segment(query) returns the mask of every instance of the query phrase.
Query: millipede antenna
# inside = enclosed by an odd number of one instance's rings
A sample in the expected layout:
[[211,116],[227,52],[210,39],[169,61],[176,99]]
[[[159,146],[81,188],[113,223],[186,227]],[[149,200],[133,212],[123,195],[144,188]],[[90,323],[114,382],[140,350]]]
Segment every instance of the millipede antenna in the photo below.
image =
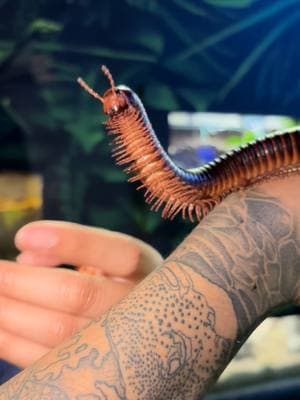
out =
[[104,101],[102,96],[101,96],[95,91],[80,77],[77,80],[77,81],[83,89],[89,93],[89,94],[103,103]]
[[114,80],[108,68],[104,65],[102,65],[101,68],[102,71],[109,81],[110,85],[111,85],[111,89],[112,89],[114,93],[116,91],[115,87],[116,88]]

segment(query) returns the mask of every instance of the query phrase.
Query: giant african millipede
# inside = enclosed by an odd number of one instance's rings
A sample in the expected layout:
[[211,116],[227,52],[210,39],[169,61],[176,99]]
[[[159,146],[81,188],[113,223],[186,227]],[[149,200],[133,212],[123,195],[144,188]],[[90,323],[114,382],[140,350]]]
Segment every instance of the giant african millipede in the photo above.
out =
[[300,127],[275,133],[266,137],[243,146],[224,155],[205,165],[195,169],[184,169],[177,166],[163,149],[152,127],[143,105],[136,93],[126,86],[116,86],[110,72],[106,67],[102,66],[103,73],[109,80],[111,87],[101,96],[86,84],[82,79],[78,78],[79,84],[90,94],[102,103],[104,112],[108,117],[106,124],[108,132],[113,135],[114,150],[113,155],[118,165],[125,166],[125,172],[131,175],[129,182],[141,181],[139,188],[146,188],[145,194],[146,202],[151,204],[151,209],[157,210],[163,206],[162,214],[164,218],[174,218],[180,211],[183,217],[194,221],[194,216],[199,221],[229,194],[233,192],[276,177],[285,177],[293,174],[300,173]]

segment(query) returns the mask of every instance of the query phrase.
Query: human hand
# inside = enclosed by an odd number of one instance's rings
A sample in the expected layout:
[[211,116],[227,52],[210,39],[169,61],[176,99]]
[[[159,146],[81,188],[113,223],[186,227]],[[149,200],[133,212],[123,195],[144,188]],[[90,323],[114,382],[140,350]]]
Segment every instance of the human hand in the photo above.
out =
[[[20,229],[16,236],[16,245],[21,252],[16,262],[0,261],[0,357],[21,367],[26,367],[38,359],[64,339],[101,314],[127,294],[135,284],[139,281],[152,269],[161,263],[162,259],[158,252],[143,242],[123,234],[64,222],[40,221],[31,223]],[[50,268],[60,264],[70,264],[80,269],[96,271],[95,276],[61,268]]]

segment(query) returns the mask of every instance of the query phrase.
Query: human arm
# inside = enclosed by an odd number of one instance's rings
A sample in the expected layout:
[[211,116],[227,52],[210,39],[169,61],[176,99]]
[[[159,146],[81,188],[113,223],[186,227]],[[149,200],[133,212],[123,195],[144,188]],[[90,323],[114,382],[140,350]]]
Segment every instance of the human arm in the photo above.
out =
[[[24,368],[34,362],[67,337],[75,333],[92,319],[104,313],[111,305],[116,303],[123,297],[162,260],[158,252],[144,242],[124,234],[103,229],[87,227],[72,223],[53,221],[38,221],[22,227],[16,235],[16,244],[20,251],[17,262],[0,261],[0,358]],[[78,268],[80,272],[54,267],[61,264],[70,264]],[[93,276],[81,271],[93,271]]]
[[214,382],[252,330],[272,311],[284,304],[299,301],[300,281],[300,246],[299,242],[300,222],[300,211],[294,199],[300,196],[299,177],[262,186],[259,190],[242,192],[231,195],[206,218],[167,259],[162,266],[151,274],[121,302],[87,327],[2,387],[0,393],[0,399],[8,399],[20,394],[19,398],[32,399],[38,393],[40,399],[78,398],[141,399],[197,399]]

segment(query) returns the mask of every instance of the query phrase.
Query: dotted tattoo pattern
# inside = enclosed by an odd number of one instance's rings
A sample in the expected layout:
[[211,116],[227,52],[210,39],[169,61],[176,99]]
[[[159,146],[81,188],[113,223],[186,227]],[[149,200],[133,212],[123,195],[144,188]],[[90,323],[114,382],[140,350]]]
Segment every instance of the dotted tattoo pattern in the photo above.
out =
[[[64,346],[57,351],[53,362],[40,368],[35,368],[34,372],[24,378],[14,381],[13,386],[7,386],[15,393],[14,397],[0,397],[0,400],[8,398],[34,400],[33,393],[37,393],[36,399],[42,400],[55,399],[104,399],[129,399],[133,394],[136,399],[150,400],[155,399],[174,400],[196,399],[201,391],[205,388],[210,380],[218,375],[221,366],[225,365],[232,345],[232,341],[219,335],[215,328],[215,310],[209,305],[205,296],[195,289],[191,277],[171,261],[161,269],[144,281],[138,290],[131,293],[117,308],[110,310],[104,319],[100,319],[98,323],[105,331],[106,343],[101,353],[83,340],[82,334],[77,334]],[[146,299],[142,304],[138,299],[141,295]],[[130,391],[130,395],[125,387],[124,376],[126,376],[126,386]],[[84,376],[84,386],[80,384]]]
[[[227,199],[206,218],[166,261],[163,266],[148,277],[118,305],[97,321],[91,322],[94,338],[101,335],[101,347],[89,335],[89,328],[75,335],[59,348],[41,363],[22,373],[0,389],[0,400],[12,399],[17,400],[86,400],[137,399],[150,400],[154,399],[175,400],[197,399],[218,376],[236,350],[236,343],[242,341],[268,310],[291,301],[299,281],[300,256],[299,241],[292,217],[286,209],[276,200],[259,191],[239,194],[238,200],[233,196]],[[216,329],[220,314],[196,284],[197,279],[203,279],[226,293],[231,300],[239,326],[236,340],[223,337]]]
[[[190,276],[170,262],[157,274],[152,276],[144,286],[142,296],[147,299],[142,305],[139,301],[140,291],[132,293],[125,306],[136,310],[133,314],[122,307],[112,310],[103,324],[106,330],[110,332],[111,338],[118,349],[120,362],[126,374],[128,384],[136,398],[148,400],[162,398],[168,400],[197,398],[198,393],[203,390],[211,376],[215,376],[221,365],[223,365],[229,352],[231,341],[218,335],[215,329],[215,311],[208,303],[204,295],[195,289]],[[127,335],[120,335],[125,330]]]

